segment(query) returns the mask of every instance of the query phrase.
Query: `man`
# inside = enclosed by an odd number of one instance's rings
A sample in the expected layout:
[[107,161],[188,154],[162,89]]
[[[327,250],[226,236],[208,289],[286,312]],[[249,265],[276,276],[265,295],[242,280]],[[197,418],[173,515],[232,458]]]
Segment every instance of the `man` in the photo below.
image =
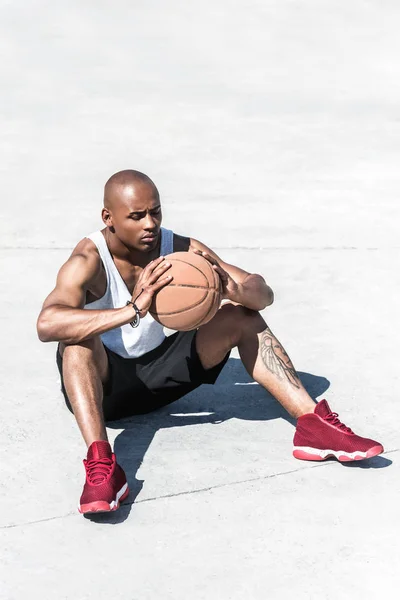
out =
[[[316,404],[304,388],[287,354],[258,312],[273,303],[273,292],[262,277],[224,262],[210,249],[198,240],[183,237],[161,227],[162,214],[158,190],[149,177],[137,171],[128,170],[115,173],[105,184],[103,216],[105,228],[81,240],[59,272],[55,288],[45,300],[37,325],[40,341],[58,341],[57,360],[66,402],[73,412],[88,449],[85,465],[86,479],[79,507],[81,513],[116,510],[129,493],[126,477],[110,447],[105,426],[105,421],[154,410],[175,400],[204,383],[214,383],[227,360],[231,349],[237,346],[244,365],[251,376],[274,396],[297,422],[293,453],[296,458],[307,460],[323,460],[329,456],[345,461],[369,458],[383,452],[382,444],[355,434],[341,422],[324,399]],[[154,294],[173,280],[168,273],[170,265],[164,257],[174,251],[191,251],[204,255],[221,278],[225,303],[210,322],[192,332],[178,332],[166,337],[163,327],[155,321],[148,312]]]

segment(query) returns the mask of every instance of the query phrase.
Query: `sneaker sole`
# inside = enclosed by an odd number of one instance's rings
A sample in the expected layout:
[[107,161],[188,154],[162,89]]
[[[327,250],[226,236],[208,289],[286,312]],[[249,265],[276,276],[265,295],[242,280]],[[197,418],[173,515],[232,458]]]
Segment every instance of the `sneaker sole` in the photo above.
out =
[[129,490],[127,482],[119,491],[116,496],[115,500],[110,503],[100,500],[85,504],[81,504],[78,508],[78,511],[82,514],[95,513],[112,512],[118,510],[120,506],[120,503],[124,501],[129,495]]
[[351,453],[343,451],[337,451],[325,449],[325,450],[309,447],[301,447],[295,446],[293,452],[294,457],[301,460],[318,461],[322,461],[328,458],[333,457],[342,462],[348,462],[367,459],[381,454],[384,450],[382,445],[376,445],[364,452],[358,451]]

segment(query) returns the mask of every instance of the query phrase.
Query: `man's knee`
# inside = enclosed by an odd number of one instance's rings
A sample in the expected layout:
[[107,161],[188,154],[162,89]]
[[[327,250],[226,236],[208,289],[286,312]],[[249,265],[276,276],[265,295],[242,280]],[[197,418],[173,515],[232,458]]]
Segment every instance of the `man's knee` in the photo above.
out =
[[94,365],[98,370],[102,377],[104,377],[108,369],[108,358],[103,345],[99,337],[94,337],[77,344],[75,343],[70,344],[61,342],[59,346],[59,351],[65,366],[66,362],[70,367],[80,367],[86,364],[89,365]]
[[99,352],[100,339],[98,337],[94,337],[87,340],[85,340],[79,343],[71,343],[71,344],[64,342],[59,342],[59,351],[60,355],[64,358],[64,354],[67,354],[69,356],[80,356],[85,355],[94,354]]
[[63,371],[65,375],[65,369],[74,371],[90,370],[95,369],[103,382],[107,380],[109,372],[108,359],[105,349],[99,337],[94,337],[76,344],[71,344],[60,342],[59,347],[59,352],[63,360]]
[[242,323],[247,322],[250,320],[258,320],[262,318],[259,312],[250,309],[238,304],[226,303],[219,310],[217,314],[220,312],[224,319],[227,319],[235,323]]
[[266,325],[259,312],[247,308],[241,305],[235,305],[228,303],[221,307],[216,316],[218,317],[225,329],[230,340],[232,347],[237,346],[244,334],[249,333],[262,332]]

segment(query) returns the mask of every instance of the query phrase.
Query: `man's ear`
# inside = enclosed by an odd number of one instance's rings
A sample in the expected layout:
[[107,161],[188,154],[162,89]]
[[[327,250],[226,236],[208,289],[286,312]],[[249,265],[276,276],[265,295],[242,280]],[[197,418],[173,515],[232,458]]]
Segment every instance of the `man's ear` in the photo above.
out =
[[114,230],[112,216],[111,212],[106,208],[104,207],[102,210],[102,219],[105,225],[110,228],[111,232],[114,233]]

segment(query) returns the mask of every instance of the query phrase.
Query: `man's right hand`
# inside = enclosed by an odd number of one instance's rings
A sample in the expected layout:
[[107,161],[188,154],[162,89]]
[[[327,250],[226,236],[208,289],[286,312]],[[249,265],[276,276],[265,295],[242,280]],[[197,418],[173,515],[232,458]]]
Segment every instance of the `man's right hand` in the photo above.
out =
[[[74,250],[71,256],[61,268],[58,274],[56,286],[46,299],[38,319],[37,328],[39,339],[44,342],[59,341],[70,344],[77,344],[84,340],[100,335],[110,330],[126,324],[132,321],[132,308],[125,307],[114,309],[84,309],[87,291],[96,280],[101,272],[101,259],[94,244],[91,240],[85,239],[80,242]],[[161,257],[148,264],[139,277],[132,294],[132,301],[137,300],[137,305],[140,310],[141,317],[148,313],[154,293],[172,281],[172,277],[164,275],[171,265]]]
[[173,278],[171,275],[165,275],[166,271],[171,267],[171,263],[167,262],[163,256],[161,256],[148,264],[143,270],[134,288],[132,296],[132,302],[136,305],[140,312],[140,317],[142,318],[147,314],[152,302],[154,294],[171,282]]

